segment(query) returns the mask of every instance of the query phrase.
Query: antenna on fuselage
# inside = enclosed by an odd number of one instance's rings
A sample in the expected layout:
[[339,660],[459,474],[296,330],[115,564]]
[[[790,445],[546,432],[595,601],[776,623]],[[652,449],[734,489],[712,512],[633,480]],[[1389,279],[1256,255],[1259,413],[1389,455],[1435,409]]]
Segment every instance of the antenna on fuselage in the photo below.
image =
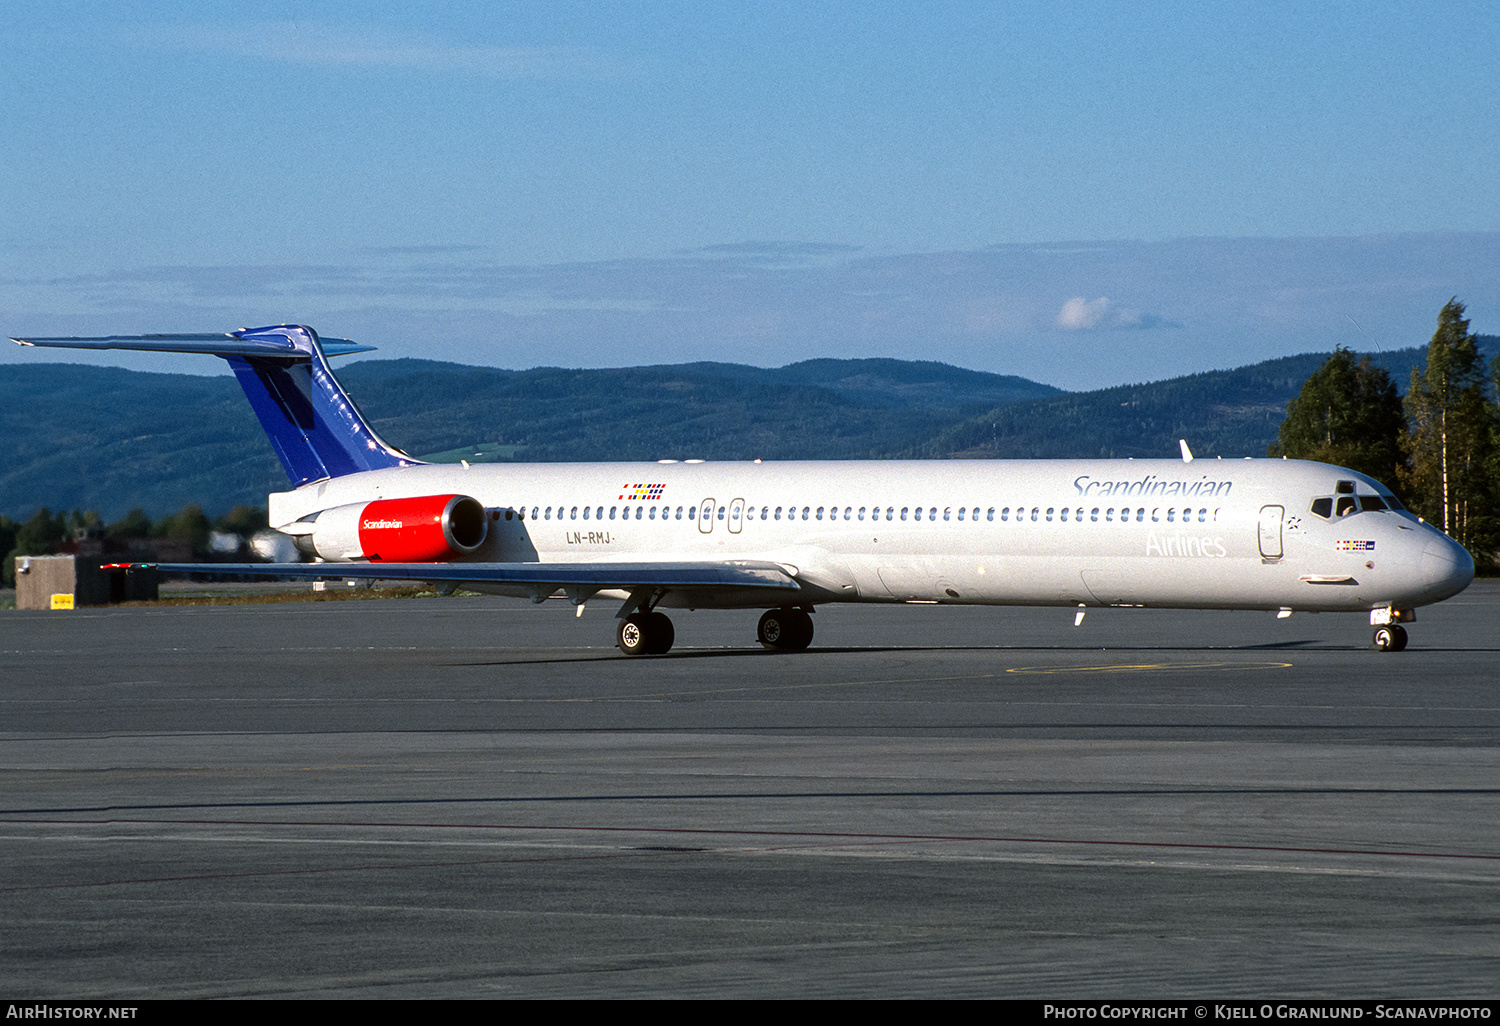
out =
[[1184,463],[1189,463],[1193,461],[1194,457],[1185,439],[1179,439],[1182,459]]

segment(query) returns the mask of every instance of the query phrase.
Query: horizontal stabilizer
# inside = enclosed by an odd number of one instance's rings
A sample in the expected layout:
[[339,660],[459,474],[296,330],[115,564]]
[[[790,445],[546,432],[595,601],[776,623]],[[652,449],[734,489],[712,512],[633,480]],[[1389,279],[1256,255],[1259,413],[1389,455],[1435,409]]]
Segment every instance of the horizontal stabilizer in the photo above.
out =
[[[152,352],[191,353],[219,356],[252,356],[298,358],[310,359],[310,354],[304,353],[285,335],[212,334],[155,334],[135,336],[12,338],[14,342],[24,346],[94,350],[126,350]],[[357,344],[349,340],[321,337],[319,341],[324,355],[330,357],[375,351],[375,347]]]
[[298,325],[275,325],[226,333],[153,334],[134,336],[12,338],[22,346],[203,354],[224,358],[234,373],[291,481],[296,486],[358,472],[409,466],[421,463],[381,440],[333,375],[326,357],[373,351],[374,347],[334,338],[323,339],[309,327]]

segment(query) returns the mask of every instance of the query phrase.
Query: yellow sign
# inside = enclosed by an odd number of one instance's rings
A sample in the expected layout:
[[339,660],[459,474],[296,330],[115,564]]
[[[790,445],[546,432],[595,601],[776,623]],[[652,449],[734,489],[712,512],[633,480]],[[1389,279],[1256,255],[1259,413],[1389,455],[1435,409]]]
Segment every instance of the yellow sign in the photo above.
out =
[[74,595],[69,593],[55,593],[51,595],[51,603],[50,608],[53,610],[70,610],[74,608]]

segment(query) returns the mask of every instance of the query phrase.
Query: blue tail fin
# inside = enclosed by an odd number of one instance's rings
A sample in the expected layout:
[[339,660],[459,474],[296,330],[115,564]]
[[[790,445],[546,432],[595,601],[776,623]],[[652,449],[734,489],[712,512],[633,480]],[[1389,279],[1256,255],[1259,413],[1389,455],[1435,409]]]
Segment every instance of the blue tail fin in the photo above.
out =
[[321,340],[312,329],[294,324],[248,329],[221,335],[205,334],[13,339],[23,345],[93,349],[121,349],[212,354],[224,358],[233,370],[292,482],[296,485],[368,470],[414,465],[421,463],[381,440],[334,377],[326,357],[372,350],[343,339]]

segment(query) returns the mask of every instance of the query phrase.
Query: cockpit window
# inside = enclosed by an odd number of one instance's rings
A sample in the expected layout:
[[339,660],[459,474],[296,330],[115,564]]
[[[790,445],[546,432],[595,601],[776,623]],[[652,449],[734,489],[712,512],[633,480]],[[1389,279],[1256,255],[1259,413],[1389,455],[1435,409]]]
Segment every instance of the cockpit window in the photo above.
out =
[[1325,519],[1331,518],[1332,512],[1332,498],[1328,497],[1321,497],[1312,500],[1310,507],[1310,511],[1314,514]]
[[1387,495],[1382,496],[1387,505],[1391,510],[1400,511],[1405,509],[1401,502],[1393,495]]
[[1341,480],[1336,482],[1336,487],[1335,492],[1341,495],[1353,494],[1354,490],[1354,481]]
[[1351,495],[1340,495],[1337,500],[1336,511],[1337,516],[1341,517],[1357,511],[1356,498]]
[[1380,510],[1384,510],[1388,508],[1386,504],[1379,496],[1369,495],[1359,495],[1360,511]]

